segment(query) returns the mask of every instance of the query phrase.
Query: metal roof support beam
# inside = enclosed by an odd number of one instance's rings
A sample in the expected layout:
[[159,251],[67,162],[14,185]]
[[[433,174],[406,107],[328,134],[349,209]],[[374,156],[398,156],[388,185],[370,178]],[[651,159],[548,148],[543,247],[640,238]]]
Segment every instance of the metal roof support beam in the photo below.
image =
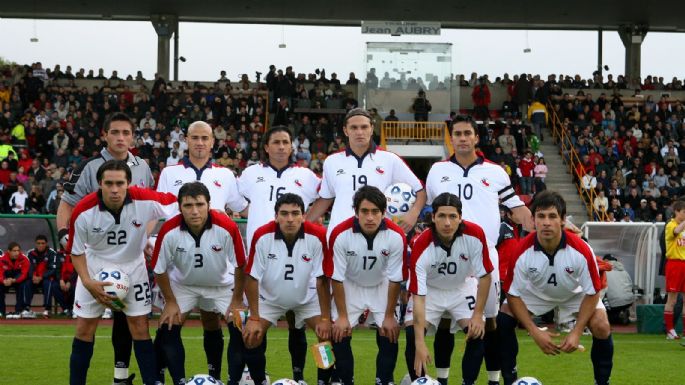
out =
[[168,14],[154,14],[149,17],[158,36],[157,65],[157,73],[168,82],[170,73],[170,42],[171,38],[178,30],[178,18],[176,15]]
[[624,25],[619,28],[618,32],[625,48],[625,78],[629,85],[633,87],[639,86],[641,75],[641,45],[648,31],[648,26],[644,24],[633,24],[629,25]]

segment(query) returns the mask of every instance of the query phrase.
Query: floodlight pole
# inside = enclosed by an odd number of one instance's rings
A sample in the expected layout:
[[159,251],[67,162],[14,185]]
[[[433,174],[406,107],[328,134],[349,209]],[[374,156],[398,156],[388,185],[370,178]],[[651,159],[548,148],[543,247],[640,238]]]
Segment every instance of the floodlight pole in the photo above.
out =
[[157,73],[166,80],[169,80],[170,52],[170,42],[171,36],[178,32],[178,18],[176,15],[166,14],[153,14],[150,18],[154,28],[158,36],[157,65]]

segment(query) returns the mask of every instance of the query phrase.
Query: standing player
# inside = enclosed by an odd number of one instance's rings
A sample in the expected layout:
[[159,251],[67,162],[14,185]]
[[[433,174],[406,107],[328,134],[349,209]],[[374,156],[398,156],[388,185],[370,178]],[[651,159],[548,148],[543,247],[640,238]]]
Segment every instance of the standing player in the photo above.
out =
[[70,223],[67,253],[71,254],[74,267],[79,277],[76,288],[74,314],[78,317],[70,361],[70,385],[85,384],[88,370],[93,352],[94,339],[99,319],[105,308],[111,305],[112,296],[105,293],[103,287],[109,285],[90,278],[105,266],[116,266],[129,276],[131,289],[123,302],[127,305],[124,310],[133,341],[133,346],[144,385],[154,385],[156,374],[154,348],[149,334],[147,317],[151,309],[150,287],[144,260],[141,256],[146,243],[146,223],[166,217],[177,210],[176,198],[171,194],[163,194],[133,186],[129,187],[132,175],[131,170],[124,161],[110,160],[102,164],[95,175],[100,185],[99,191],[89,194],[75,206]]
[[[276,220],[259,228],[253,237],[247,265],[245,269],[246,277],[245,290],[249,305],[250,314],[243,331],[243,335],[246,347],[246,358],[254,384],[263,384],[265,380],[266,351],[266,331],[271,325],[275,325],[279,318],[289,310],[294,311],[295,327],[301,328],[305,323],[316,332],[320,340],[327,340],[330,336],[330,287],[324,273],[325,266],[332,263],[326,242],[324,228],[304,220],[304,204],[302,198],[292,193],[286,193],[277,199],[275,206]],[[309,289],[312,279],[316,279],[317,293]]]
[[362,186],[369,185],[376,187],[383,191],[391,184],[401,182],[408,183],[417,194],[415,203],[408,213],[401,218],[399,224],[405,232],[409,232],[416,223],[418,217],[426,202],[426,194],[421,183],[404,161],[396,154],[378,149],[372,139],[373,131],[372,118],[366,110],[360,108],[356,108],[349,111],[344,120],[344,132],[349,141],[349,146],[345,150],[330,156],[325,160],[323,168],[323,178],[319,192],[320,197],[313,205],[306,216],[309,221],[317,221],[328,209],[333,204],[327,233],[329,237],[336,225],[355,214],[351,204],[354,193]]
[[[244,251],[242,239],[237,225],[222,212],[210,209],[210,193],[206,186],[199,182],[191,182],[183,185],[177,195],[181,214],[164,223],[158,235],[153,256],[153,264],[156,276],[156,281],[165,298],[164,308],[159,322],[160,326],[156,338],[165,353],[166,363],[175,385],[185,383],[185,354],[181,338],[181,328],[191,310],[196,306],[206,312],[225,314],[227,319],[229,306],[234,309],[242,307]],[[235,273],[235,288],[233,284],[232,271]]]
[[[207,187],[211,197],[210,207],[225,213],[226,207],[235,212],[246,213],[247,201],[239,194],[236,179],[230,170],[219,166],[211,162],[214,140],[212,128],[204,121],[196,121],[189,126],[187,131],[188,151],[188,156],[183,158],[177,165],[168,167],[162,170],[158,183],[157,192],[169,192],[177,196],[182,185],[189,182],[198,181],[202,183]],[[204,331],[204,346],[208,367],[209,374],[217,379],[221,377],[222,358],[224,347],[223,335],[220,322],[222,314],[200,310],[201,318]],[[241,339],[234,341],[232,337],[228,347],[229,372],[233,358],[239,358],[238,352],[231,354],[231,350],[242,349],[242,346],[235,346]],[[230,378],[240,378],[244,365],[237,363],[233,372],[228,374]],[[171,275],[169,279],[173,280],[179,276]],[[229,323],[229,333],[232,327]]]
[[[566,206],[564,200],[558,193],[547,190],[536,195],[531,205],[536,230],[521,241],[515,257],[511,262],[504,287],[511,312],[526,329],[544,354],[556,355],[562,352],[571,353],[578,349],[580,338],[586,326],[590,329],[593,339],[591,358],[593,364],[595,385],[608,385],[613,364],[613,342],[606,312],[600,297],[601,284],[598,267],[592,249],[576,235],[564,229]],[[575,325],[571,331],[558,345],[550,334],[537,328],[529,314],[537,316],[557,309],[559,323],[575,320]],[[516,349],[503,341],[503,352],[511,357],[502,362],[502,371],[510,370],[516,367]],[[513,383],[505,380],[505,385]]]
[[[132,185],[144,188],[152,188],[155,183],[148,165],[144,160],[132,154],[127,150],[133,145],[134,126],[128,115],[121,113],[113,113],[106,121],[104,125],[105,139],[108,145],[100,151],[100,155],[80,164],[72,173],[68,182],[64,183],[64,187],[67,193],[63,195],[57,212],[56,223],[59,230],[58,235],[61,246],[66,248],[69,222],[74,206],[88,194],[98,190],[99,186],[96,176],[99,167],[105,162],[112,159],[125,161],[132,171]],[[132,345],[131,334],[124,314],[120,312],[113,312],[112,343],[114,350],[114,384],[132,385],[134,374],[129,377],[128,369],[130,361]],[[142,252],[140,258],[144,258]]]
[[[463,219],[477,223],[483,230],[487,239],[489,255],[495,269],[491,274],[491,287],[485,309],[486,323],[485,345],[486,353],[485,357],[489,380],[493,385],[499,381],[499,366],[496,359],[497,343],[495,317],[498,317],[500,280],[498,268],[498,254],[495,246],[499,237],[500,222],[499,207],[500,203],[512,210],[512,218],[517,223],[523,224],[527,230],[532,230],[531,215],[528,209],[516,194],[506,173],[500,166],[486,160],[481,153],[476,151],[476,146],[479,140],[476,123],[468,119],[458,117],[453,121],[450,133],[454,153],[449,159],[433,164],[427,177],[426,184],[429,205],[440,194],[444,192],[455,193],[461,200],[463,207]],[[437,331],[434,344],[436,357],[435,361],[438,372],[438,380],[446,385],[449,371],[449,359],[454,348],[454,339],[443,324]]]
[[[422,233],[414,244],[409,268],[410,276],[409,282],[410,302],[408,306],[413,313],[413,326],[407,326],[407,339],[406,360],[412,380],[426,374],[430,356],[425,343],[424,334],[427,328],[431,333],[437,329],[444,314],[450,315],[451,321],[450,333],[455,334],[457,326],[466,332],[467,341],[462,361],[462,384],[467,385],[475,384],[484,354],[484,343],[483,338],[485,333],[484,310],[490,287],[491,273],[494,269],[489,257],[488,247],[483,230],[476,224],[462,219],[462,203],[456,195],[448,193],[441,193],[432,202],[433,216],[432,226]],[[470,278],[473,276],[478,277],[478,283]]]
[[[292,135],[286,126],[274,126],[264,134],[262,145],[264,162],[250,166],[244,170],[238,182],[239,193],[250,203],[246,234],[248,248],[255,230],[274,219],[274,205],[277,199],[285,193],[294,193],[302,197],[306,209],[317,197],[320,180],[310,169],[297,166],[291,162],[292,146]],[[289,336],[288,343],[291,359],[294,381],[302,381],[307,349],[307,342],[304,328],[294,328],[293,321],[290,311],[286,317],[289,324]],[[237,329],[229,324],[230,333],[240,333]]]
[[403,280],[404,263],[406,255],[406,238],[401,228],[385,216],[387,201],[383,192],[372,186],[361,186],[354,195],[353,202],[354,216],[340,223],[333,231],[330,238],[330,247],[333,253],[333,265],[325,274],[332,279],[333,296],[337,312],[333,328],[333,347],[336,357],[336,371],[343,385],[350,385],[354,383],[354,360],[351,348],[351,330],[358,322],[359,316],[367,310],[380,327],[377,331],[376,384],[385,385],[393,383],[393,374],[397,360],[399,327],[395,314],[395,309],[400,293],[400,285]]
[[[665,268],[666,276],[666,281],[667,301],[664,307],[664,319],[667,332],[666,339],[680,339],[674,328],[674,316],[673,311],[679,293],[685,293],[685,201],[678,200],[673,203],[674,218],[668,222],[665,229],[666,255],[667,260]],[[685,312],[683,312],[683,318],[685,321]]]

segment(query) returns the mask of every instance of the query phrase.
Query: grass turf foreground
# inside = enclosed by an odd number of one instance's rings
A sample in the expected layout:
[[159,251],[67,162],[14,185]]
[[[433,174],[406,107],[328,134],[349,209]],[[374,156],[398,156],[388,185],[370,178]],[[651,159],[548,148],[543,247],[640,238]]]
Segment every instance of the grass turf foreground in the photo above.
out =
[[[0,322],[0,384],[13,384],[50,385],[68,383],[69,369],[69,358],[74,329],[73,325],[13,325]],[[685,378],[680,369],[685,353],[685,348],[675,341],[666,341],[662,335],[614,334],[615,348],[614,367],[611,383],[618,385],[642,385],[646,384],[675,385],[685,384]],[[592,368],[589,353],[592,338],[584,336],[581,341],[588,351],[552,357],[545,356],[524,332],[519,332],[520,353],[518,362],[520,376],[535,376],[546,385],[593,385]],[[374,330],[354,330],[352,343],[355,360],[355,378],[358,385],[374,384],[376,348]],[[94,354],[89,371],[88,384],[110,384],[113,372],[112,361],[111,328],[104,325],[98,328]],[[267,369],[272,380],[291,377],[290,360],[287,345],[287,330],[271,328],[268,333]],[[197,327],[186,327],[183,331],[184,344],[186,351],[186,372],[188,376],[207,372],[202,343],[202,329]],[[449,381],[451,385],[461,384],[460,365],[463,348],[463,334],[459,333],[456,344]],[[404,357],[404,332],[400,339],[400,352],[394,378],[398,384],[406,372]],[[307,357],[305,380],[310,384],[316,384],[316,373],[313,358]],[[487,378],[483,364],[478,384],[487,384]],[[136,362],[132,356],[131,371],[138,374]],[[309,330],[307,334],[310,344],[316,339]],[[224,360],[222,380],[226,380],[226,364]],[[135,383],[140,384],[139,373]],[[430,338],[429,347],[433,344]]]

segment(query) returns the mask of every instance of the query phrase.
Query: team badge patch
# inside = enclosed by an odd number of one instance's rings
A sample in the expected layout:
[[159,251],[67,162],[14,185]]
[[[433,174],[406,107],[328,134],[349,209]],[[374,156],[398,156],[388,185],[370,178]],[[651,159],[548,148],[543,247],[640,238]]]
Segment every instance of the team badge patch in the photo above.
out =
[[220,246],[221,245],[215,244],[211,246],[211,249],[215,252],[220,252],[224,249]]
[[216,187],[220,188],[222,187],[221,183],[217,180],[214,180],[213,183]]
[[379,166],[376,167],[376,172],[381,175],[383,175],[385,171]]
[[142,223],[141,223],[135,219],[131,222],[134,227],[138,228],[142,226]]
[[468,261],[469,257],[462,253],[463,254],[460,254],[459,258],[465,261]]
[[482,178],[481,181],[481,182],[485,187],[489,187],[490,185],[490,184],[486,178]]
[[305,262],[309,262],[313,259],[306,254],[303,254],[301,257],[301,259]]
[[572,267],[568,266],[564,269],[568,274],[572,274],[574,273],[574,269]]
[[381,251],[381,255],[385,257],[388,257],[390,255],[390,251],[386,249],[382,249]]
[[295,185],[297,185],[298,187],[302,187],[302,183],[297,179],[294,181]]

